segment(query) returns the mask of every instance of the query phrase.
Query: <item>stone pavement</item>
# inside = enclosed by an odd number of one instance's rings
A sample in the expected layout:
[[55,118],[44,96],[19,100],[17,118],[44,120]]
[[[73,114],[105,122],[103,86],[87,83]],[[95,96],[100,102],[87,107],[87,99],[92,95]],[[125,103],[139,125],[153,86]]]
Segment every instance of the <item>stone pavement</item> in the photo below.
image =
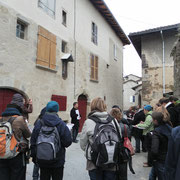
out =
[[[79,143],[75,144],[74,142],[67,150],[66,157],[66,161],[64,173],[64,180],[89,180],[88,174],[86,170],[86,159],[85,159],[83,151],[80,148],[80,147]],[[146,159],[146,153],[141,153],[134,156],[133,157],[133,167],[136,173],[135,175],[131,174],[131,173],[128,169],[128,180],[148,180],[148,176],[150,169],[151,168],[143,168],[142,166],[144,161],[145,163]],[[30,165],[28,165],[27,176],[27,180],[32,180],[32,175],[33,163],[30,163]]]

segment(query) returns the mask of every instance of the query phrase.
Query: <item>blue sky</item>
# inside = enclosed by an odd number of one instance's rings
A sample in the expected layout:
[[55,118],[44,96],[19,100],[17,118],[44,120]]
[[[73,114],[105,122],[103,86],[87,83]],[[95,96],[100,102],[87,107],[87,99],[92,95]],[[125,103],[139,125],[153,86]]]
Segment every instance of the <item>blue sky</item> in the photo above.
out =
[[[179,11],[180,5],[180,0],[126,0],[104,0],[119,23],[127,35],[131,32],[134,32],[152,28],[179,23],[180,23],[180,15]],[[141,61],[134,48],[131,44],[130,46],[125,46],[124,51],[124,75],[133,74],[140,76],[141,76]]]

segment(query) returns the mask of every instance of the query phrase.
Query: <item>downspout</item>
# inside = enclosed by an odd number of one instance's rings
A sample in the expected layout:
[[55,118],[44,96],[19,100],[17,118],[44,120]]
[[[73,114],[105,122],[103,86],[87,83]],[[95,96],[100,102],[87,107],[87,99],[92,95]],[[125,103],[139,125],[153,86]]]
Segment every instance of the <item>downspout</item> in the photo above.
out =
[[164,95],[166,91],[165,90],[165,46],[163,32],[161,29],[160,34],[161,32],[162,46],[162,51],[163,49],[162,53],[163,59],[162,58],[163,72],[163,93]]
[[74,32],[73,36],[74,40],[74,100],[76,97],[76,0],[74,0]]

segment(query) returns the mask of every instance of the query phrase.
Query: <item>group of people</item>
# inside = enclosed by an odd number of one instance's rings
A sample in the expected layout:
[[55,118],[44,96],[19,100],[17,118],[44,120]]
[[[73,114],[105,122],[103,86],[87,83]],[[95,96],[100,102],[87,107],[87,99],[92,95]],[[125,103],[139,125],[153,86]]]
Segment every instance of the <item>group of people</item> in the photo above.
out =
[[152,167],[149,176],[149,180],[154,180],[157,178],[160,180],[177,180],[179,176],[180,159],[180,148],[179,144],[180,132],[180,102],[176,97],[171,96],[170,98],[161,98],[154,108],[150,105],[146,105],[143,109],[139,109],[136,107],[132,107],[126,112],[129,124],[131,128],[131,135],[135,137],[136,145],[136,153],[140,153],[140,140],[142,143],[142,151],[147,153],[147,162],[143,162],[143,167]]
[[[123,117],[123,113],[118,105],[114,105],[108,113],[107,107],[103,99],[98,97],[91,102],[89,115],[83,126],[80,136],[80,147],[85,152],[85,156],[87,160],[87,168],[90,180],[127,180],[128,163],[131,173],[135,173],[132,166],[132,156],[134,153],[130,140],[133,135],[136,141],[136,153],[140,153],[140,141],[142,141],[142,150],[148,153],[147,162],[144,163],[144,167],[152,167],[148,180],[155,180],[157,176],[159,180],[177,180],[180,175],[180,118],[180,101],[172,96],[170,99],[165,98],[161,99],[154,110],[150,105],[146,105],[143,109],[131,108],[127,114],[127,119]],[[28,113],[32,113],[32,101],[25,102],[23,96],[15,93],[10,104],[8,104],[0,119],[0,178],[4,180],[26,180],[26,165],[30,155],[34,164],[33,176],[33,180],[51,180],[62,180],[64,168],[66,148],[70,146],[72,142],[77,143],[77,135],[79,131],[79,122],[81,118],[78,108],[78,102],[73,103],[73,107],[70,113],[71,123],[74,125],[71,132],[66,123],[58,116],[59,105],[56,101],[51,101],[43,108],[34,124],[33,130],[29,127],[28,118]]]

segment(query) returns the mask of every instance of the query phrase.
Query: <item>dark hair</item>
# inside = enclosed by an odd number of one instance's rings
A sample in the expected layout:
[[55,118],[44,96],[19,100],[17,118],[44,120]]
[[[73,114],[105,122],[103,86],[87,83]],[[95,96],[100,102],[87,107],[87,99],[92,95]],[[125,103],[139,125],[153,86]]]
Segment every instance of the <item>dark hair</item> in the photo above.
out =
[[169,101],[169,99],[167,98],[161,98],[159,101],[159,102],[161,105],[165,103],[167,104]]
[[164,120],[164,115],[160,112],[153,112],[152,115],[153,120],[157,120],[158,124],[161,125],[166,123]]
[[73,108],[77,103],[79,102],[74,102],[73,104]]
[[169,99],[170,102],[175,101],[177,101],[179,99],[173,96],[170,96]]
[[117,105],[113,105],[112,107],[113,108],[111,109],[116,108],[120,110],[120,112],[122,112],[121,108]]

